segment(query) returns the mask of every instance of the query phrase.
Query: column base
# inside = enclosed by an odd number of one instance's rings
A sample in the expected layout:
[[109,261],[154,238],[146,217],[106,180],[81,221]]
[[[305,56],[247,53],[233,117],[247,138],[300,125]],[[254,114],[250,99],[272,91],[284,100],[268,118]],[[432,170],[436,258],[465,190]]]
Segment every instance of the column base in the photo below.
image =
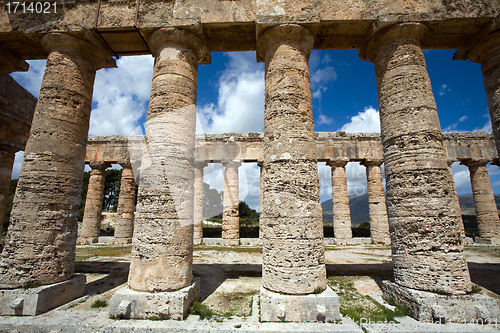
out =
[[480,244],[486,244],[491,245],[500,246],[500,239],[498,238],[487,238],[475,237],[475,243]]
[[201,245],[203,242],[203,238],[194,238],[193,241],[193,245]]
[[240,239],[238,238],[236,239],[221,239],[221,245],[224,246],[235,246],[240,245]]
[[339,299],[336,293],[328,287],[322,292],[318,294],[298,295],[285,295],[270,291],[261,286],[260,295],[260,306],[261,322],[330,322],[340,319],[341,315],[339,311]]
[[35,316],[43,313],[83,296],[85,291],[86,275],[74,275],[71,279],[58,283],[27,289],[21,288],[0,290],[0,315],[15,316]]
[[120,318],[129,319],[147,319],[153,317],[159,317],[163,319],[170,319],[179,320],[184,319],[187,315],[189,307],[194,301],[198,299],[200,291],[200,284],[197,277],[190,286],[181,289],[177,291],[169,292],[160,292],[154,293],[146,292],[142,292],[131,290],[128,286],[115,292],[109,303],[109,315]]
[[99,237],[78,237],[77,242],[77,244],[81,245],[85,245],[89,244],[98,243],[99,241]]
[[131,244],[132,242],[132,238],[114,238],[113,240],[113,244]]
[[387,239],[371,239],[371,244],[382,245],[390,245],[391,243],[390,239],[389,238]]
[[483,294],[457,295],[448,296],[438,294],[431,292],[417,290],[401,286],[393,282],[387,281],[382,281],[383,298],[387,300],[392,299],[398,304],[408,307],[411,311],[414,318],[423,322],[432,322],[436,323],[455,322],[459,321],[468,323],[474,320],[481,319],[486,323],[488,319],[492,322],[500,320],[500,310],[497,301],[491,297]]

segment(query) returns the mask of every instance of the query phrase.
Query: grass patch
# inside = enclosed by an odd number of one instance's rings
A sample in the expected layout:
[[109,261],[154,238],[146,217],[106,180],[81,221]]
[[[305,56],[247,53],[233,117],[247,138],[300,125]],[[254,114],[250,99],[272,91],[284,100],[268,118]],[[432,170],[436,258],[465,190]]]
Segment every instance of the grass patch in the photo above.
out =
[[389,322],[398,322],[396,318],[410,314],[410,311],[406,308],[397,306],[395,311],[392,311],[377,303],[368,296],[365,296],[361,294],[355,289],[352,276],[338,276],[332,275],[327,278],[332,289],[336,292],[339,297],[340,305],[340,312],[343,316],[347,316],[354,320],[356,323],[360,324],[362,318],[376,322],[387,320]]
[[83,261],[90,258],[95,257],[116,257],[123,256],[127,255],[131,253],[131,244],[125,246],[109,246],[103,245],[99,246],[77,247],[76,252],[76,261]]
[[317,288],[313,291],[313,294],[318,294],[322,293],[325,289],[319,287]]
[[439,295],[448,296],[452,296],[452,293],[444,291],[445,290],[436,289],[434,289],[429,292],[431,292]]
[[198,301],[195,301],[189,309],[189,314],[199,315],[201,320],[208,319],[212,318],[215,314],[209,307],[202,303]]
[[152,316],[147,318],[149,319],[147,320],[154,321],[160,321],[164,320],[164,319],[158,316]]
[[98,299],[94,301],[92,305],[91,303],[91,308],[103,308],[108,306],[108,305],[107,301],[100,299]]
[[496,246],[484,246],[470,245],[466,245],[464,250],[489,255],[499,258],[500,258],[500,247]]
[[466,294],[470,294],[468,295],[472,294],[477,294],[482,292],[482,287],[481,287],[478,285],[474,283],[473,282],[471,291]]
[[203,246],[194,246],[194,250],[197,251],[209,250],[223,252],[235,252],[254,253],[262,253],[262,248],[256,247],[239,247],[233,246],[229,247],[217,246],[205,246],[201,245]]
[[40,285],[38,281],[29,281],[31,282],[27,282],[23,285],[23,289],[26,290],[39,287]]

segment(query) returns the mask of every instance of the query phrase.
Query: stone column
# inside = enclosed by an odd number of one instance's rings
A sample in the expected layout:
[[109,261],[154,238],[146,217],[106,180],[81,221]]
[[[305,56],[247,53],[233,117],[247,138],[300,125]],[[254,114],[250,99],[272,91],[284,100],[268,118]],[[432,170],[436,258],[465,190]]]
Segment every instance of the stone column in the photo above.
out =
[[[198,62],[204,57],[207,51],[205,44],[199,36],[189,31],[173,28],[155,30],[148,39],[148,43],[155,57],[155,62],[145,137],[146,145],[142,159],[137,206],[129,277],[128,281],[131,291],[166,294],[193,286],[192,264],[193,246],[193,189],[194,175],[193,171],[195,140],[197,71]],[[158,306],[151,311],[144,309],[131,315],[137,318],[146,318],[154,313],[165,318],[182,318],[183,311],[179,312],[173,307],[162,307]],[[183,302],[189,302],[194,300],[186,296]],[[144,296],[152,299],[158,296]],[[118,295],[115,300],[120,304]]]
[[194,165],[194,224],[193,239],[195,245],[202,243],[203,239],[203,170],[208,164],[204,162],[196,162]]
[[19,150],[9,146],[0,145],[0,235],[3,229],[3,221],[8,198],[12,173],[13,163],[14,165],[15,153]]
[[[497,20],[497,27],[492,27],[493,32],[488,34],[475,43],[470,49],[466,51],[460,50],[455,54],[454,59],[469,59],[474,62],[481,63],[481,69],[484,79],[485,92],[486,92],[489,111],[492,125],[492,129],[495,139],[496,146],[499,157],[500,155],[500,31],[498,28],[499,20]],[[471,41],[468,41],[466,47],[470,47]],[[491,24],[494,24],[493,19]]]
[[222,228],[222,238],[229,240],[225,242],[229,245],[239,245],[239,190],[238,167],[240,166],[240,162],[229,162],[223,164],[225,168],[224,177],[223,217]]
[[334,235],[336,239],[352,239],[351,219],[346,174],[345,167],[348,161],[330,161],[326,163],[331,167],[332,189],[333,215],[333,219]]
[[457,192],[453,174],[452,165],[455,161],[451,160],[447,160],[448,168],[448,170],[450,174],[452,182],[452,189],[455,202],[455,208],[459,217],[459,222],[460,226],[459,226],[462,238],[465,238],[465,230],[460,206],[458,194]]
[[460,229],[460,218],[456,209],[451,176],[448,169],[446,152],[443,146],[441,130],[431,85],[426,66],[421,44],[429,31],[425,25],[417,23],[400,23],[374,34],[365,49],[360,51],[360,56],[364,59],[374,62],[377,83],[381,125],[381,137],[383,146],[389,219],[395,280],[394,289],[409,288],[426,291],[438,290],[454,294],[464,294],[470,291],[472,287],[466,261],[463,252],[463,244]]
[[132,241],[134,217],[135,195],[135,190],[136,184],[131,163],[119,163],[123,167],[122,172],[119,197],[117,211],[117,217],[115,230],[113,244],[130,244]]
[[[308,64],[308,60],[314,41],[313,33],[299,25],[285,24],[272,27],[265,31],[258,37],[257,48],[257,55],[265,61],[265,87],[264,180],[263,205],[261,216],[264,233],[263,242],[262,285],[260,296],[262,321],[300,321],[329,320],[338,316],[338,298],[335,303],[336,294],[327,287],[323,242],[322,212],[320,203],[319,182]],[[313,293],[319,293],[313,297],[306,296]]]
[[[263,204],[263,197],[264,177],[264,170],[263,163],[264,162],[260,161],[256,163],[259,167],[260,171],[260,195],[259,210],[259,214],[263,213],[262,212]],[[259,215],[259,234],[259,238],[262,238],[263,234],[262,224],[262,220],[260,217],[262,215]]]
[[369,208],[370,226],[370,235],[372,244],[390,244],[389,225],[387,215],[386,203],[382,179],[382,173],[380,165],[384,162],[381,160],[370,161],[366,160],[360,163],[366,167]]
[[114,66],[114,61],[90,43],[71,35],[60,33],[53,33],[44,36],[41,41],[42,45],[48,53],[47,63],[33,120],[11,214],[11,223],[0,263],[0,288],[15,288],[30,282],[46,285],[70,279],[74,273],[76,238],[83,174],[95,71],[101,68]]
[[105,179],[105,171],[110,165],[109,163],[99,162],[91,162],[90,165],[91,169],[85,206],[84,214],[82,222],[82,226],[77,243],[80,244],[86,244],[97,243],[101,224],[102,214],[103,194]]
[[475,240],[480,243],[495,244],[500,243],[500,221],[496,204],[487,168],[486,166],[489,161],[472,161],[463,161],[462,164],[464,164],[469,168],[471,184],[480,238]]

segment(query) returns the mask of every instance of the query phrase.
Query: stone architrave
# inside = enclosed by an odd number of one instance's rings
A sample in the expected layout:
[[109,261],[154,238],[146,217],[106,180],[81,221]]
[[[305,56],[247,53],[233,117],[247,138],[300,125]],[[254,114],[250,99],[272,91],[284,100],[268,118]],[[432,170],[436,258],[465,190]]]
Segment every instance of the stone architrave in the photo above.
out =
[[[263,163],[262,161],[258,161],[257,164],[260,170],[260,185],[259,208],[259,212],[262,212],[263,202],[263,197],[264,177],[264,170]],[[262,225],[262,221],[260,217],[259,220],[259,238],[262,238],[263,234]]]
[[131,163],[119,163],[123,167],[122,171],[120,189],[117,211],[117,217],[113,243],[116,244],[130,244],[132,241],[134,217],[135,195],[136,184]]
[[347,183],[345,167],[348,161],[330,161],[326,163],[331,167],[332,191],[333,215],[333,221],[334,235],[336,239],[352,239],[351,219]]
[[472,189],[475,208],[480,237],[479,242],[484,243],[492,243],[497,244],[500,240],[500,221],[496,204],[487,168],[488,161],[475,161],[467,160],[461,162],[469,168],[471,185]]
[[457,295],[469,292],[472,286],[466,261],[463,252],[463,242],[460,229],[460,219],[456,209],[451,176],[448,170],[446,152],[443,146],[442,135],[431,85],[421,45],[429,30],[424,24],[408,22],[394,25],[374,33],[360,54],[362,59],[374,62],[376,75],[380,110],[381,134],[384,156],[388,209],[395,283],[399,286],[426,291],[438,290]]
[[68,280],[74,275],[75,255],[78,219],[91,106],[93,87],[96,70],[105,67],[115,67],[115,61],[92,44],[77,37],[63,33],[52,33],[44,36],[41,41],[42,45],[48,53],[45,71],[27,145],[11,214],[11,223],[0,263],[0,288],[16,288],[30,282],[46,285]]
[[[174,28],[165,28],[154,31],[149,38],[148,43],[155,57],[155,62],[145,135],[146,146],[142,158],[137,207],[135,220],[130,269],[128,281],[131,290],[148,293],[157,292],[171,292],[191,286],[193,278],[192,269],[193,243],[193,192],[194,174],[193,170],[195,141],[196,109],[197,65],[207,52],[206,45],[199,36],[190,31]],[[166,309],[159,309],[157,315],[164,317],[171,316]]]
[[238,169],[240,165],[240,162],[229,162],[223,164],[225,168],[224,177],[223,215],[222,228],[222,238],[229,240],[229,245],[239,245],[239,190]]
[[101,224],[102,215],[103,193],[105,181],[105,171],[110,165],[109,163],[101,162],[91,162],[90,165],[91,169],[88,187],[82,226],[77,242],[79,244],[86,244],[97,243],[98,241]]
[[204,162],[195,162],[194,167],[194,218],[193,238],[194,244],[201,244],[203,240],[203,170],[208,164]]
[[454,197],[455,203],[455,208],[459,217],[460,227],[461,234],[462,238],[465,238],[465,230],[463,221],[462,216],[459,199],[454,178],[452,167],[452,164],[456,161],[452,160],[448,160],[447,162],[448,166],[448,170],[450,173],[451,178],[452,182],[452,189]]
[[19,150],[16,148],[8,146],[0,145],[0,234],[2,233],[3,227],[5,211],[7,203],[9,192],[13,166],[15,158],[15,153]]
[[375,161],[366,160],[360,163],[366,167],[368,199],[369,204],[370,232],[371,240],[372,244],[390,244],[389,224],[387,215],[386,202],[382,180],[382,172],[381,168],[382,160],[373,160]]
[[[265,31],[258,37],[257,53],[266,63],[265,86],[264,183],[264,195],[261,215],[263,230],[263,252],[261,302],[261,321],[307,321],[339,318],[337,295],[327,287],[323,240],[322,213],[320,201],[316,146],[314,132],[308,60],[314,41],[312,33],[301,25],[284,24],[272,27]],[[317,293],[312,300],[308,294]]]

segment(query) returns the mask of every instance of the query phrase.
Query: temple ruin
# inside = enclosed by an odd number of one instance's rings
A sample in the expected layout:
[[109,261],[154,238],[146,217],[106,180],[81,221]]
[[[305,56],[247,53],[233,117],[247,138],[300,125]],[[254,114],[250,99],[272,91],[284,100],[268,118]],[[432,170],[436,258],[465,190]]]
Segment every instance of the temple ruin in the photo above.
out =
[[[346,1],[147,1],[100,1],[96,2],[68,1],[56,2],[57,11],[42,15],[0,12],[0,74],[27,70],[27,59],[48,59],[35,111],[34,99],[8,77],[1,76],[2,154],[2,196],[15,151],[24,149],[25,153],[0,266],[0,313],[4,315],[35,315],[82,295],[86,277],[74,274],[76,243],[95,243],[99,224],[104,170],[112,162],[124,166],[116,243],[133,243],[128,286],[114,294],[108,313],[121,318],[182,318],[202,287],[192,273],[193,244],[202,242],[200,231],[200,181],[204,163],[222,162],[225,168],[224,237],[229,245],[238,243],[238,166],[246,161],[258,162],[261,167],[261,209],[263,258],[260,309],[261,321],[280,322],[332,321],[340,318],[338,296],[327,286],[317,164],[319,160],[331,166],[335,225],[342,239],[352,238],[345,178],[345,163],[356,160],[367,167],[373,243],[391,242],[395,281],[383,282],[383,295],[411,308],[415,318],[422,321],[446,318],[500,318],[498,303],[487,295],[470,295],[472,285],[464,251],[464,233],[450,166],[456,160],[469,167],[482,243],[500,243],[500,224],[485,164],[498,161],[500,146],[500,5],[498,1]],[[265,63],[265,130],[263,134],[206,135],[201,142],[195,136],[197,77],[198,64],[210,64],[210,52],[256,51],[258,61]],[[360,59],[374,63],[378,93],[381,130],[379,134],[314,133],[308,61],[312,49],[350,49],[357,49]],[[132,205],[134,152],[119,138],[87,138],[95,74],[98,69],[116,67],[115,56],[153,54],[155,62],[145,135],[141,140],[139,192],[135,218]],[[422,49],[456,48],[455,59],[480,62],[495,139],[488,134],[442,134]],[[77,240],[77,221],[85,162],[92,168],[82,233]],[[20,288],[31,283],[43,286],[39,295],[23,294]],[[385,165],[387,210],[385,215],[380,166]],[[40,295],[47,292],[53,295],[48,303]],[[436,295],[436,289],[450,296]]]

